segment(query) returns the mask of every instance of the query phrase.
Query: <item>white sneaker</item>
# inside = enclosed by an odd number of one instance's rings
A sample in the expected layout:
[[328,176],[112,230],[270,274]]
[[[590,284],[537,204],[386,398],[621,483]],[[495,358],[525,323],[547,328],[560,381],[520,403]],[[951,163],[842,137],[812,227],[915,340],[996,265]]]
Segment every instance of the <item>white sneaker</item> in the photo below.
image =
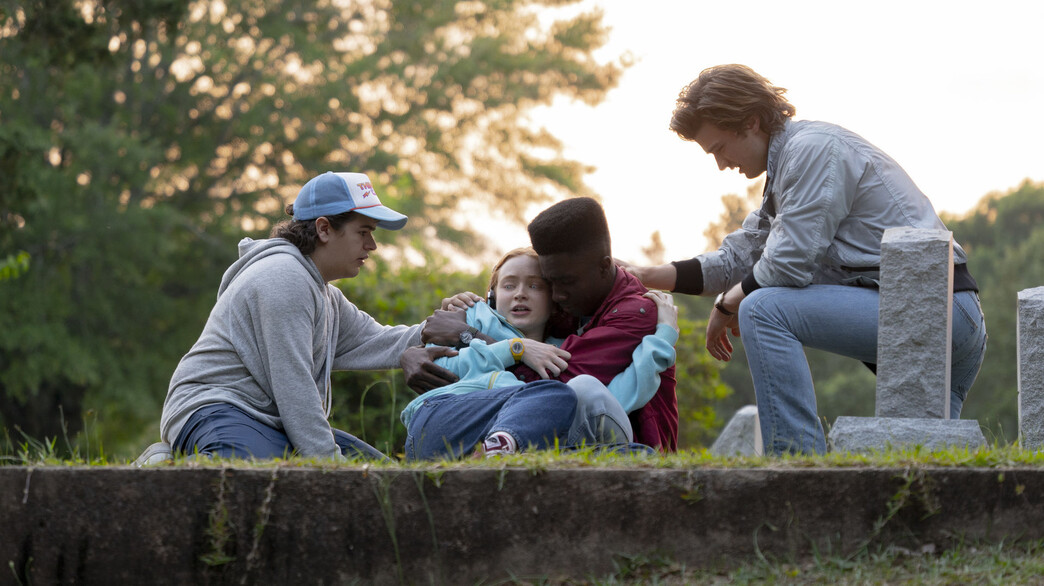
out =
[[173,460],[173,455],[170,445],[164,442],[158,442],[151,445],[134,461],[133,465],[138,468],[155,465]]
[[486,458],[516,453],[517,447],[515,439],[509,434],[505,432],[494,432],[483,441],[483,452]]

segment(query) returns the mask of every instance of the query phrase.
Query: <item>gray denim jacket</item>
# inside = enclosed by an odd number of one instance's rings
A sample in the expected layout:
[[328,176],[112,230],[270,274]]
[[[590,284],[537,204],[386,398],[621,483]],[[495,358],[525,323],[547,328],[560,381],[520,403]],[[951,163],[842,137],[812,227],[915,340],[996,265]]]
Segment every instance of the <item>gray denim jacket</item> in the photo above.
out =
[[[733,286],[752,272],[759,286],[802,287],[811,284],[840,284],[877,286],[881,238],[886,228],[905,226],[919,228],[946,229],[931,204],[898,163],[863,138],[839,126],[823,122],[787,120],[783,130],[772,135],[769,145],[766,188],[761,208],[748,215],[740,229],[727,236],[718,250],[699,256],[703,272],[703,294],[715,294]],[[959,265],[966,262],[966,252],[954,241],[954,262]]]

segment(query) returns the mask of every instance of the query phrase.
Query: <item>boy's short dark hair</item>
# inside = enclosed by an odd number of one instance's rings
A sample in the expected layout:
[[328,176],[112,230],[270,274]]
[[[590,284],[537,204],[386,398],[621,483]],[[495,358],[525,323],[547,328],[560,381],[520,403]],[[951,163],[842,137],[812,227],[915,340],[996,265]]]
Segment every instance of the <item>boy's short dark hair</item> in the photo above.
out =
[[[282,238],[288,240],[298,248],[302,254],[306,256],[312,254],[318,246],[318,236],[315,225],[315,220],[293,220],[294,211],[294,205],[289,203],[284,210],[292,218],[284,220],[272,227],[269,238]],[[340,231],[344,225],[350,221],[357,212],[350,211],[330,216],[326,216],[332,228],[336,231]]]
[[527,225],[532,245],[538,255],[556,254],[565,252],[569,253],[594,249],[611,256],[611,241],[607,221],[602,207],[595,199],[588,197],[576,197],[559,202],[542,211]]

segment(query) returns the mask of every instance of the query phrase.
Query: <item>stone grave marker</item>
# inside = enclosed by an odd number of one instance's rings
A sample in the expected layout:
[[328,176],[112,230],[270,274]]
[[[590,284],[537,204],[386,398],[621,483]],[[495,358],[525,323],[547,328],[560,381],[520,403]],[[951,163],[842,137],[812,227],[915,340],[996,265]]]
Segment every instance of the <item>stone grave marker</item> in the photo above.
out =
[[760,428],[758,413],[756,405],[746,405],[737,411],[722,431],[709,450],[713,455],[728,456],[758,456],[763,455],[763,443]]
[[830,431],[829,439],[833,449],[843,451],[864,451],[922,444],[931,449],[953,446],[977,447],[986,443],[977,422],[973,420],[949,420],[953,262],[952,233],[948,231],[901,227],[886,230],[882,239],[876,400],[875,417],[839,417]]
[[1020,291],[1017,295],[1017,339],[1018,411],[1020,446],[1025,449],[1040,450],[1044,445],[1044,286]]

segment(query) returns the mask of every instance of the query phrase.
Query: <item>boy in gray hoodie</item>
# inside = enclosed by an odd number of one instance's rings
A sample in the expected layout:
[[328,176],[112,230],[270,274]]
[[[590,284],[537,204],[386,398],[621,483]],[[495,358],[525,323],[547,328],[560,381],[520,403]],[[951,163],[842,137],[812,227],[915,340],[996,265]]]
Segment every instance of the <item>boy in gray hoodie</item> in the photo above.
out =
[[377,248],[372,234],[377,227],[398,231],[407,223],[407,217],[382,205],[366,174],[329,172],[309,180],[287,211],[294,218],[275,226],[268,240],[244,239],[239,246],[240,257],[223,275],[216,303],[197,342],[183,358],[172,377],[161,418],[161,437],[176,453],[263,458],[299,456],[335,458],[358,455],[384,459],[379,451],[344,431],[332,429],[328,422],[331,405],[330,375],[333,370],[369,370],[397,368],[403,350],[420,342],[420,326],[383,326],[353,304],[329,281],[357,276],[369,253]]

